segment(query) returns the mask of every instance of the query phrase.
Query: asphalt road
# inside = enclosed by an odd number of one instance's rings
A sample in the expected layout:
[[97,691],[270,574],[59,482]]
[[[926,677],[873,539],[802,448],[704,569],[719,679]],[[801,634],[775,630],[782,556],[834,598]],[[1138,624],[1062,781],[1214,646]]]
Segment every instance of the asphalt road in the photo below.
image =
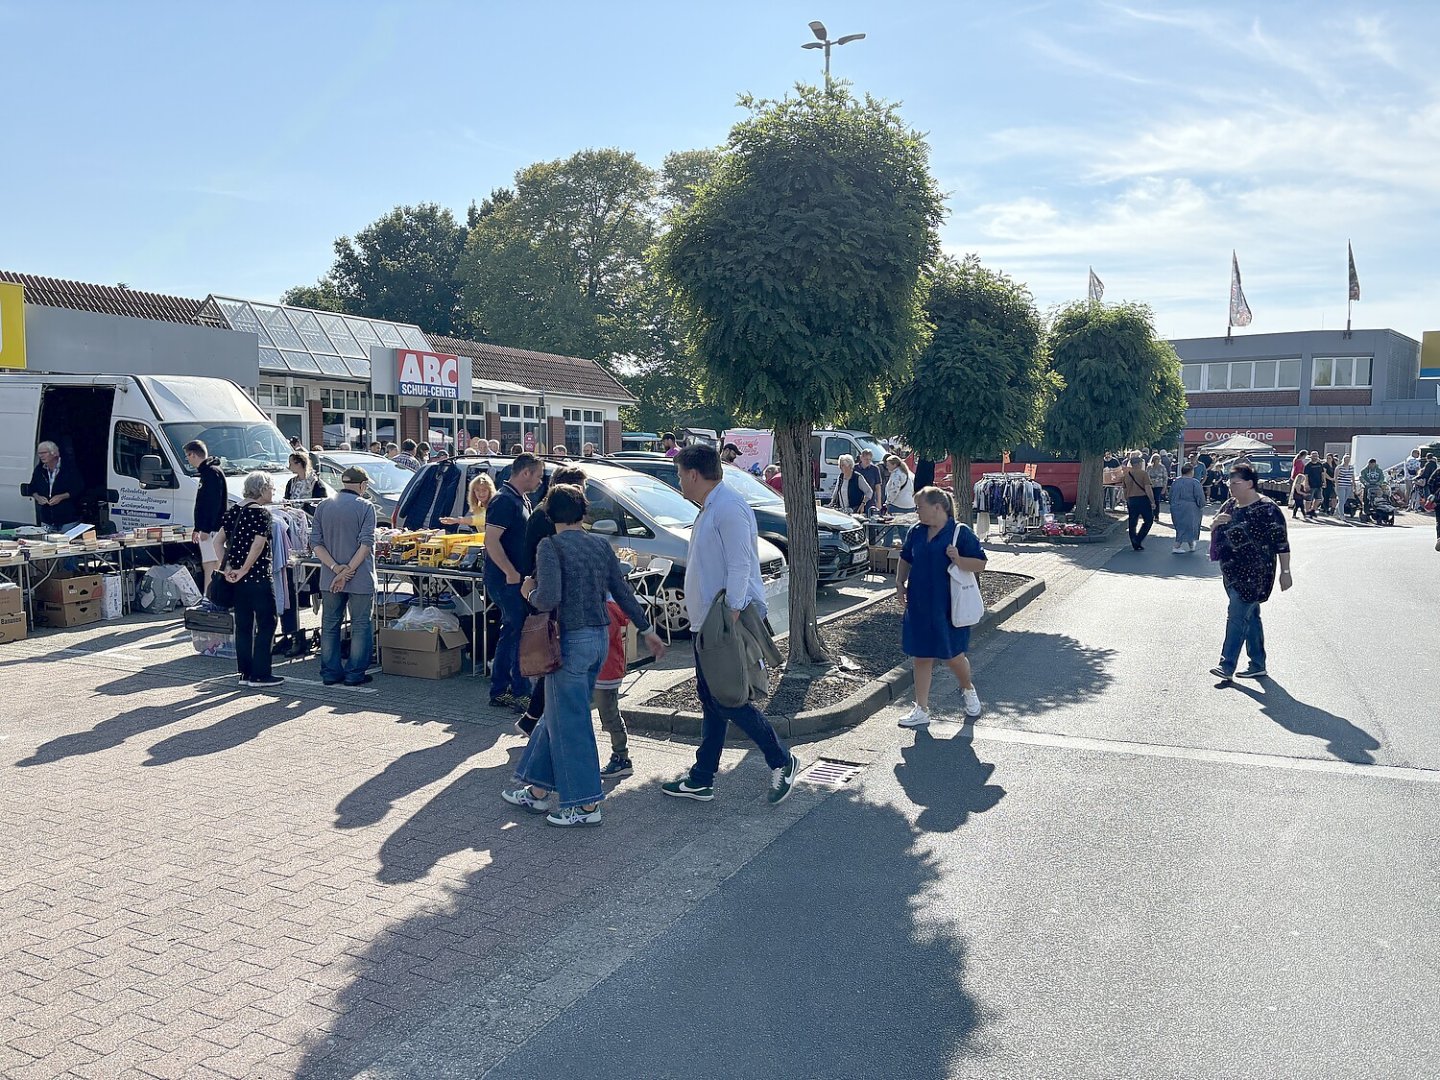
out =
[[1224,596],[1203,551],[1177,558],[1163,532],[1141,554],[1124,550],[1068,597],[1037,603],[976,651],[976,672],[986,712],[975,729],[946,723],[918,733],[894,729],[879,759],[849,788],[815,808],[706,899],[518,1049],[489,1075],[645,1077],[1418,1077],[1440,1075],[1440,941],[1434,930],[1440,863],[1440,738],[1436,734],[1436,612],[1440,607],[1440,563],[1432,520],[1406,515],[1393,530],[1302,524],[1292,531],[1296,587],[1265,605],[1272,680],[1222,687],[1209,675],[1223,630]]

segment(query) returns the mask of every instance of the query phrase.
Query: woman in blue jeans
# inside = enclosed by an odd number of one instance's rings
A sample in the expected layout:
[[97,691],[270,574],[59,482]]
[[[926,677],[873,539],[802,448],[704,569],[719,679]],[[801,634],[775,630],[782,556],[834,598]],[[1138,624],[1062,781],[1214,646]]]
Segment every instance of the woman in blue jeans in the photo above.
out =
[[665,651],[636,598],[608,541],[585,532],[581,525],[587,506],[582,488],[571,485],[553,485],[544,504],[556,533],[539,543],[535,575],[522,583],[521,593],[537,611],[556,611],[560,625],[562,667],[546,677],[544,713],[515,772],[519,787],[501,792],[505,801],[536,813],[547,813],[547,823],[561,828],[600,825],[599,802],[604,798],[596,738],[591,719],[591,698],[608,646],[607,596],[612,597],[641,633],[657,660]]

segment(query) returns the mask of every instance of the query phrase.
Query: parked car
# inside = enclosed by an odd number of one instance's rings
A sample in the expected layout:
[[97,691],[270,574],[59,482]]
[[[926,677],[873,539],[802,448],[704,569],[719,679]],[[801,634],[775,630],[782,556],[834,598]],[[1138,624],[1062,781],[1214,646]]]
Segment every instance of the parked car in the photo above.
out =
[[[865,527],[853,517],[828,508],[817,507],[819,550],[819,585],[836,584],[867,573],[869,558]],[[782,551],[788,560],[788,527],[783,498],[770,487],[743,469],[726,464],[723,469],[724,482],[742,495],[755,512],[759,534]],[[658,454],[623,452],[609,459],[634,470],[648,474],[679,490],[678,470],[673,460]]]
[[[656,621],[671,634],[687,632],[690,626],[684,603],[684,569],[689,546],[690,530],[700,510],[672,487],[653,477],[607,461],[570,462],[586,472],[587,526],[594,534],[606,536],[616,548],[627,548],[653,559],[669,560],[671,569],[659,589],[665,599]],[[783,551],[762,537],[757,543],[771,626],[778,635],[788,630],[789,575]],[[454,458],[465,474],[448,506],[435,508],[435,516],[463,516],[468,481],[482,470],[496,476],[511,465],[513,457]],[[416,472],[410,483],[423,484],[427,471],[443,466],[434,462]],[[545,486],[560,464],[547,461],[544,465]],[[396,522],[406,510],[406,490],[397,505]]]
[[383,457],[365,452],[331,450],[315,452],[312,457],[318,460],[318,476],[332,493],[340,490],[342,473],[347,467],[356,466],[363,467],[371,479],[368,492],[376,508],[377,516],[382,522],[390,520],[398,504],[401,495],[413,474]]
[[[1257,487],[1260,493],[1284,505],[1289,502],[1292,477],[1293,457],[1288,455],[1253,455],[1247,455],[1257,474]],[[1234,458],[1217,466],[1227,471]],[[1212,468],[1217,468],[1216,464],[1212,463]]]

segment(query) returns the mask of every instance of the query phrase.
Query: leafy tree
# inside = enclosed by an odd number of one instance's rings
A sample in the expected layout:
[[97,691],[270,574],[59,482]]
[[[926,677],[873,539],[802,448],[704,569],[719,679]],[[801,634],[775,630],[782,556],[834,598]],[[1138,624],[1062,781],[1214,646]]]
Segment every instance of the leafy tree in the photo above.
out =
[[612,367],[617,359],[644,350],[640,295],[644,282],[644,255],[656,234],[657,178],[633,153],[605,149],[580,151],[567,159],[534,164],[516,174],[514,189],[497,191],[471,215],[472,226],[459,272],[466,308],[490,339],[514,346],[594,358]]
[[922,347],[925,333],[919,281],[937,255],[936,230],[942,216],[942,199],[928,168],[928,148],[922,136],[905,126],[893,105],[803,86],[781,102],[742,98],[752,115],[734,127],[714,172],[660,243],[660,259],[706,375],[706,392],[774,425],[782,469],[790,542],[790,661],[800,663],[828,660],[814,617],[818,546],[810,456],[811,428],[868,400],[875,384],[891,381]]
[[1171,345],[1156,337],[1150,308],[1139,304],[1106,305],[1078,301],[1059,310],[1049,333],[1049,350],[1054,367],[1065,383],[1046,419],[1046,441],[1051,447],[1080,455],[1081,465],[1077,511],[1094,520],[1103,516],[1102,456],[1107,449],[1123,449],[1154,442],[1167,432],[1183,427],[1185,404],[1180,362]]
[[336,262],[327,276],[347,313],[413,323],[432,333],[465,335],[470,330],[461,312],[455,274],[466,233],[450,211],[430,202],[414,206],[399,206],[357,233],[354,238],[342,236],[335,241]]
[[953,484],[958,512],[967,521],[973,518],[970,477],[972,459],[997,460],[1003,451],[1038,440],[1045,412],[1059,386],[1043,348],[1042,322],[1027,288],[1006,275],[983,267],[973,254],[960,262],[944,259],[932,279],[926,309],[933,328],[932,340],[914,364],[912,376],[889,400],[887,414],[916,453],[937,460],[953,454]]
[[664,205],[671,210],[686,211],[693,205],[696,192],[713,174],[722,154],[718,149],[708,148],[673,152],[665,156],[660,173],[660,196]]
[[291,306],[319,310],[338,312],[346,312],[344,302],[333,280],[329,276],[319,279],[314,285],[293,287],[284,292],[281,297],[281,304]]

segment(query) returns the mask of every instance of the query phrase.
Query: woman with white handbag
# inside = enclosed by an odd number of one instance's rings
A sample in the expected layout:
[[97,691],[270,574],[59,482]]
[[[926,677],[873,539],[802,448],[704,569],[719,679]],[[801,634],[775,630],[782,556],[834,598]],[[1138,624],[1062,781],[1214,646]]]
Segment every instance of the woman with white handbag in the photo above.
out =
[[915,705],[899,722],[902,727],[919,727],[930,723],[929,696],[935,660],[945,661],[961,685],[965,714],[973,719],[982,709],[967,656],[971,627],[981,619],[985,610],[976,575],[986,567],[986,556],[977,536],[968,526],[954,522],[951,496],[937,487],[927,487],[916,493],[916,511],[920,522],[907,533],[897,570],[896,589],[904,611],[902,626],[902,649],[914,661]]

